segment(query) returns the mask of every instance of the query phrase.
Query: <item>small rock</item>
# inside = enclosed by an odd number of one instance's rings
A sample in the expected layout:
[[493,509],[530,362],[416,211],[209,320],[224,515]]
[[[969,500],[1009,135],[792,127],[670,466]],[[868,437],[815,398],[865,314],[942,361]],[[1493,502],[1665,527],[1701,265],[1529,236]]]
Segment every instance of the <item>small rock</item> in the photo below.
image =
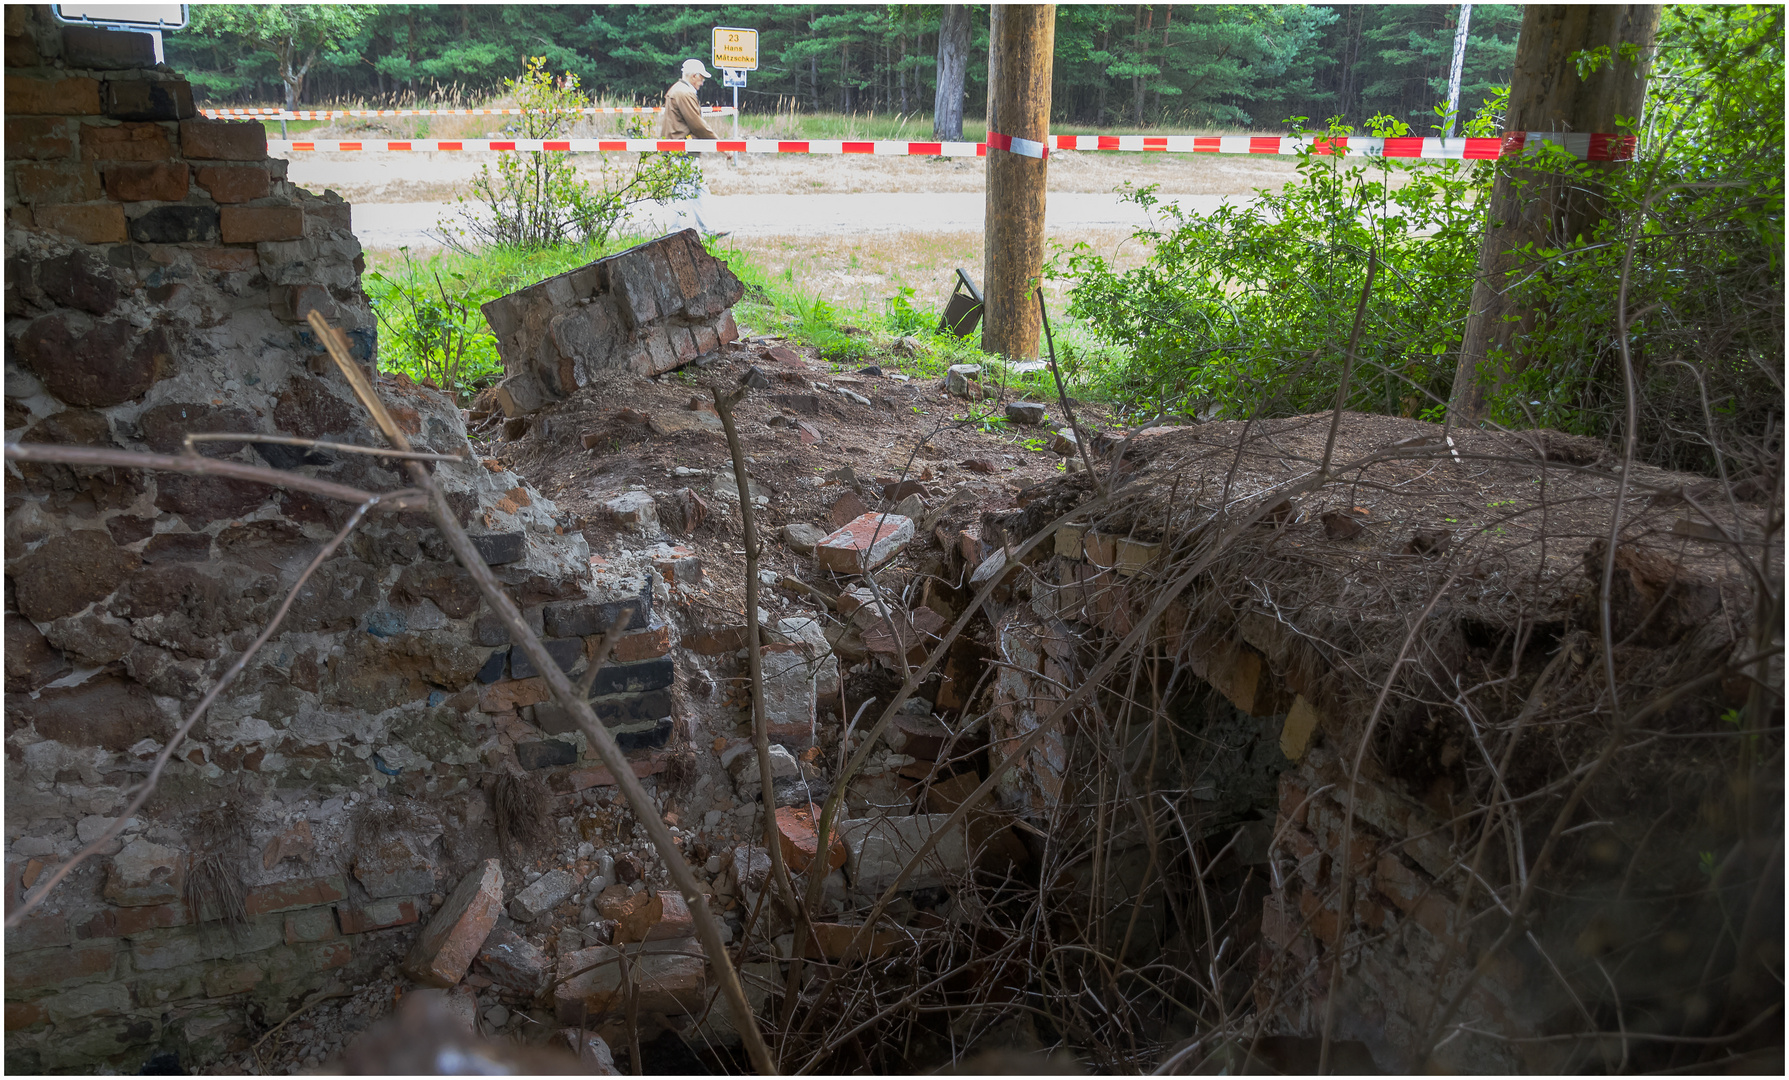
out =
[[483,1019],[488,1027],[493,1030],[500,1029],[506,1025],[510,1018],[510,1011],[503,1004],[497,1004],[486,1010],[483,1015]]
[[581,881],[581,877],[565,869],[556,869],[545,874],[517,894],[509,906],[510,915],[518,921],[532,921],[562,903],[575,892]]
[[867,397],[845,388],[841,387],[838,391],[841,396],[856,404],[867,407],[871,406],[872,402]]
[[511,931],[499,928],[492,930],[478,953],[478,960],[494,985],[509,993],[531,998],[544,986],[552,965],[551,959],[541,950]]
[[899,501],[893,510],[896,514],[913,519],[918,519],[924,515],[926,506],[922,498],[917,494],[910,494]]
[[1330,511],[1320,515],[1327,539],[1335,541],[1343,541],[1352,539],[1364,532],[1364,526],[1351,514],[1341,511]]
[[883,375],[883,371],[881,367],[876,365],[871,365],[858,369],[858,374],[866,376],[879,377]]
[[969,459],[960,463],[961,467],[973,472],[990,475],[996,473],[997,468],[994,463],[985,459]]
[[792,550],[801,555],[811,555],[816,547],[827,535],[826,531],[817,526],[801,522],[786,524],[781,530],[783,542]]
[[644,873],[644,867],[638,856],[630,853],[625,853],[614,858],[613,874],[604,876],[612,876],[618,883],[630,885],[638,882]]
[[604,502],[604,509],[618,526],[642,533],[650,534],[658,532],[659,522],[656,502],[650,494],[640,491],[630,491],[614,497]]
[[1045,408],[1044,404],[1025,401],[1009,403],[1006,407],[1006,415],[1009,420],[1015,423],[1027,425],[1039,425],[1045,422]]
[[1075,432],[1071,429],[1063,429],[1055,432],[1049,448],[1053,452],[1063,457],[1075,457],[1078,453],[1079,444]]
[[742,379],[744,383],[753,389],[760,390],[768,389],[771,385],[771,380],[762,372],[754,366],[749,366]]
[[950,366],[947,371],[945,383],[946,392],[958,397],[979,397],[981,393],[978,380],[982,372],[982,366],[977,364],[960,364]]

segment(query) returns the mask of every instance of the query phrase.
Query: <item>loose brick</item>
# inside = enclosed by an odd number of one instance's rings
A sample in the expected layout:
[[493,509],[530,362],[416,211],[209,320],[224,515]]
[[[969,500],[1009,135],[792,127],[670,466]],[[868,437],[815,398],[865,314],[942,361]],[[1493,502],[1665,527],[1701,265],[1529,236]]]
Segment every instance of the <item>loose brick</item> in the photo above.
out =
[[695,932],[693,916],[683,895],[675,889],[663,889],[656,893],[654,901],[659,907],[659,918],[646,932],[644,940],[651,941],[693,937]]
[[105,172],[105,188],[107,196],[123,202],[150,201],[176,202],[187,197],[191,168],[184,163],[165,162],[133,162],[121,163],[108,167]]
[[49,117],[8,117],[5,122],[5,146],[7,159],[53,159],[73,157],[76,152],[75,121]]
[[221,210],[220,219],[222,240],[226,243],[254,243],[303,239],[303,213],[298,207],[249,207],[227,206]]
[[81,157],[85,160],[116,161],[149,161],[171,158],[172,153],[167,130],[155,123],[125,123],[113,126],[86,125],[81,128]]
[[544,952],[509,930],[495,929],[489,935],[478,952],[478,960],[483,970],[497,987],[512,994],[532,999],[544,986],[552,968],[552,959]]
[[37,951],[8,956],[5,966],[5,988],[10,993],[52,987],[57,985],[111,974],[117,954],[116,941],[90,945]]
[[624,944],[641,942],[662,915],[662,908],[653,897],[644,892],[632,893],[624,885],[616,884],[605,889],[597,901],[597,907],[603,918],[615,922],[614,941]]
[[910,543],[916,533],[912,519],[902,515],[866,513],[841,527],[818,545],[815,553],[818,566],[840,573],[858,574],[878,567],[894,557]]
[[248,914],[254,915],[277,913],[293,909],[333,903],[347,898],[344,879],[338,875],[325,878],[288,881],[247,890],[245,905]]
[[409,899],[387,898],[352,907],[345,904],[338,904],[335,910],[342,934],[356,934],[413,923],[419,920],[418,908],[415,900]]
[[430,986],[449,987],[459,982],[495,924],[503,903],[503,875],[498,861],[491,858],[465,877],[422,934],[404,962],[404,970],[418,981]]
[[265,128],[257,121],[220,121],[196,118],[180,121],[180,144],[182,157],[199,160],[260,161],[267,157],[267,142]]
[[76,162],[18,162],[11,169],[11,192],[15,198],[28,203],[64,203],[93,201],[103,197],[99,171],[92,164]]
[[503,713],[548,700],[552,696],[544,678],[501,680],[479,688],[479,710],[486,713]]
[[268,196],[270,188],[270,176],[266,167],[246,166],[202,166],[195,171],[198,184],[208,192],[213,200],[221,204],[242,203]]
[[[820,807],[811,803],[807,808],[786,807],[776,811],[777,830],[785,861],[792,871],[806,870],[817,856],[818,842],[815,827],[820,814]],[[835,824],[827,846],[826,868],[829,872],[844,865],[847,857],[847,848],[839,826]]]
[[5,79],[6,112],[10,115],[97,115],[101,113],[100,82],[88,77],[74,77],[58,79],[44,79],[7,75]]
[[38,227],[62,233],[82,243],[121,243],[127,239],[127,228],[122,206],[115,203],[90,203],[62,205],[39,205],[33,209],[33,219]]

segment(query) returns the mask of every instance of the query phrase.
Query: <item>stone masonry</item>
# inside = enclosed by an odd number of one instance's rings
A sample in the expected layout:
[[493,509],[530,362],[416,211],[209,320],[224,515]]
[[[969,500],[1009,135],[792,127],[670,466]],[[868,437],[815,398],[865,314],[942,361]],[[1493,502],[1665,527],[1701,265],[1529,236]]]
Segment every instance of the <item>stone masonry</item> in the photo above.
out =
[[508,374],[498,389],[498,398],[508,416],[531,414],[550,402],[563,399],[618,368],[648,377],[663,374],[715,351],[739,336],[730,308],[743,294],[743,286],[722,261],[708,254],[692,229],[634,247],[537,283],[482,305]]
[[[277,633],[177,750],[152,802],[6,939],[6,1064],[9,1071],[137,1069],[153,1054],[173,1051],[187,1067],[245,1049],[255,1033],[334,977],[354,982],[396,963],[460,881],[497,852],[484,785],[493,769],[536,774],[563,792],[613,782],[562,716],[551,716],[543,680],[508,651],[508,635],[423,514],[374,512],[308,583]],[[198,118],[187,82],[153,61],[141,36],[60,26],[42,6],[5,9],[5,439],[180,454],[187,432],[271,432],[373,446],[380,440],[303,319],[313,308],[346,332],[357,359],[375,362],[378,345],[348,203],[292,186],[259,125]],[[164,473],[27,465],[6,468],[5,908],[10,913],[32,887],[111,825],[181,719],[266,624],[302,570],[353,508],[250,482]],[[456,403],[401,376],[380,376],[378,392],[419,449],[462,455],[434,472],[487,562],[563,663],[577,670],[620,608],[632,606],[631,629],[592,696],[647,774],[670,732],[669,627],[654,608],[665,587],[650,564],[597,576],[584,537],[522,478],[475,457]],[[405,475],[380,457],[262,444],[210,442],[204,455],[303,473],[379,492],[405,487]],[[243,904],[229,926],[221,921],[219,877],[240,883]]]

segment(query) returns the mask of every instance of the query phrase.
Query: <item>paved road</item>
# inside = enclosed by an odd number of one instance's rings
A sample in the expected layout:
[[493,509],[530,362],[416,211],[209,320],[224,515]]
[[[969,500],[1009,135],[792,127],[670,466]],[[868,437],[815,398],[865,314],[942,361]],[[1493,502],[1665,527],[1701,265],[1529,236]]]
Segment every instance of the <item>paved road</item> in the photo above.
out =
[[[867,232],[954,232],[982,230],[986,197],[980,193],[857,193],[849,194],[706,196],[700,212],[709,228],[749,236],[780,235],[834,235]],[[453,204],[429,202],[395,203],[362,203],[353,206],[353,227],[363,244],[369,248],[428,247],[439,244],[429,236],[437,222],[454,212]],[[1139,226],[1149,219],[1140,209],[1111,194],[1053,193],[1047,198],[1046,227],[1052,230]],[[676,218],[677,208],[647,204],[639,218],[642,226],[670,227]],[[1177,202],[1205,214],[1220,205],[1224,196],[1175,196]]]

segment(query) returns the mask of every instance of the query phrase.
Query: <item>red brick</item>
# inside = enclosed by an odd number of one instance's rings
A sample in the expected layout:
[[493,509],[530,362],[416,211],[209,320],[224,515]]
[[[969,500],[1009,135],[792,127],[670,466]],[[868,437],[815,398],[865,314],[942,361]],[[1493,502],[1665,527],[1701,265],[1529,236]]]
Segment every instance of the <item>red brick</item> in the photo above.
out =
[[267,141],[265,129],[258,121],[220,121],[194,118],[180,122],[180,142],[182,157],[201,160],[263,161],[267,155]]
[[195,262],[217,272],[248,272],[259,269],[259,254],[254,250],[239,248],[201,248],[191,248],[191,254]]
[[337,902],[347,898],[342,879],[338,877],[289,881],[248,890],[245,905],[248,915],[267,914]]
[[419,938],[404,962],[404,970],[418,981],[430,986],[449,987],[460,981],[494,926],[503,906],[503,875],[498,860],[490,858],[465,877]]
[[[670,651],[672,644],[671,628],[668,622],[627,634],[619,639],[611,653],[611,660],[618,663],[630,663],[664,656]],[[601,635],[588,638],[589,651],[593,652],[599,646],[602,639]]]
[[224,243],[253,243],[303,239],[303,212],[296,207],[248,207],[226,206],[220,212],[221,237]]
[[486,713],[503,713],[548,700],[552,696],[544,679],[538,676],[525,679],[502,680],[481,688],[479,692],[479,710]]
[[110,974],[113,968],[117,950],[116,943],[109,942],[101,945],[76,948],[42,950],[8,956],[5,965],[5,988],[8,993],[54,986],[66,982]]
[[39,910],[26,918],[17,926],[5,930],[5,948],[8,953],[49,948],[70,944],[69,929],[66,918],[62,914],[44,912]]
[[[804,870],[815,860],[818,849],[818,840],[814,826],[821,810],[816,804],[805,808],[786,807],[776,810],[776,825],[785,862],[792,872]],[[828,846],[827,871],[843,867],[847,854],[846,845],[835,824]]]
[[101,911],[77,929],[77,938],[130,937],[150,929],[169,928],[187,925],[190,920],[185,904],[164,904],[151,906],[129,907],[112,907]]
[[899,554],[914,537],[915,529],[911,519],[897,514],[865,513],[844,525],[821,541],[815,551],[816,564],[821,568],[848,574],[858,574],[881,565]]
[[120,161],[150,161],[171,158],[172,153],[167,130],[158,124],[149,122],[119,124],[114,126],[86,125],[81,128],[81,157],[85,160]]
[[197,181],[217,203],[241,203],[268,196],[270,188],[269,173],[265,167],[245,166],[203,166],[197,169]]
[[130,162],[109,166],[105,172],[105,190],[110,197],[123,202],[152,201],[174,202],[184,200],[188,193],[191,169],[186,163],[166,162]]
[[645,892],[630,893],[626,886],[616,884],[606,888],[598,901],[597,907],[603,918],[614,922],[613,939],[616,944],[636,944],[648,938],[662,916],[662,905],[657,897],[648,896]]
[[7,1033],[12,1033],[35,1029],[48,1023],[48,1014],[43,1000],[28,1002],[6,1002],[4,1012],[4,1026]]
[[52,159],[73,157],[76,152],[74,128],[76,122],[64,119],[45,117],[8,117],[5,122],[5,156],[10,159]]
[[355,934],[415,923],[420,919],[415,900],[384,899],[372,901],[364,905],[353,907],[339,904],[335,910],[342,934]]
[[101,112],[100,83],[89,77],[74,77],[59,79],[40,79],[8,74],[5,79],[5,107],[8,115],[97,115]]
[[659,919],[646,931],[645,940],[658,940],[675,938],[692,937],[695,932],[693,916],[683,895],[674,889],[659,890],[654,899],[660,909]]
[[104,197],[98,170],[92,164],[75,162],[19,162],[11,169],[12,195],[21,201],[29,203],[62,203],[91,201]]

